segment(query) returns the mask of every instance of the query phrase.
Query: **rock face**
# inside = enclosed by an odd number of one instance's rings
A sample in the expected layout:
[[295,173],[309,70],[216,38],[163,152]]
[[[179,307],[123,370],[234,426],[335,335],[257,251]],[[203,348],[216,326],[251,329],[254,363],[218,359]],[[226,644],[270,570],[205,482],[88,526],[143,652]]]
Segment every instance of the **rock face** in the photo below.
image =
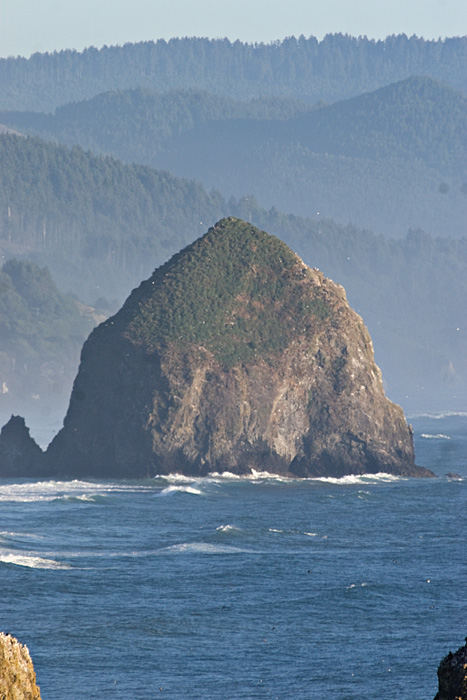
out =
[[296,476],[340,475],[384,471],[396,474],[426,476],[432,473],[415,466],[411,429],[407,425],[401,409],[386,399],[379,370],[375,365],[370,337],[360,317],[348,307],[344,289],[309,267],[281,241],[240,220],[231,218],[220,221],[207,234],[171,259],[130,295],[120,311],[93,331],[84,346],[64,426],[49,447],[46,459],[49,474],[133,477],[176,472],[200,476],[216,470],[248,473],[252,468]]
[[21,644],[13,637],[7,634],[0,633],[0,696],[1,700],[41,700],[40,690],[36,683],[36,678],[31,658],[27,647]]
[[10,420],[2,429],[0,435],[0,477],[32,476],[36,475],[41,464],[42,452],[40,448],[30,435],[29,430],[26,426],[23,418],[19,416],[11,416]]
[[441,662],[438,671],[439,690],[434,700],[467,700],[467,643],[454,654],[450,652]]

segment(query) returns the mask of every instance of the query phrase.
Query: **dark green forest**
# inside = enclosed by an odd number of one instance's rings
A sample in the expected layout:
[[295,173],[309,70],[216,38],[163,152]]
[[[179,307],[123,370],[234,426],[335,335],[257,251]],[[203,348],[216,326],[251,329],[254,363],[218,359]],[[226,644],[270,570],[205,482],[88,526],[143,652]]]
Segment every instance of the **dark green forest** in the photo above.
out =
[[122,298],[141,278],[148,275],[155,266],[206,230],[207,225],[222,216],[224,203],[220,195],[207,193],[201,185],[138,165],[128,166],[113,158],[96,156],[79,148],[68,149],[32,138],[4,135],[0,137],[0,248],[5,256],[29,255],[39,264],[47,265],[62,289],[76,291],[84,300],[92,301],[101,296]]
[[467,37],[457,37],[434,41],[403,34],[376,41],[369,38],[330,33],[319,42],[315,37],[292,37],[269,44],[250,44],[224,39],[188,38],[152,41],[96,49],[91,47],[82,52],[68,50],[47,54],[33,54],[29,59],[12,57],[0,60],[0,109],[52,111],[55,107],[77,100],[82,100],[110,90],[123,90],[141,87],[163,92],[175,88],[195,88],[243,100],[264,96],[295,98],[313,104],[322,100],[331,102],[360,94],[414,75],[426,75],[441,80],[462,91],[467,92]]
[[[110,157],[98,157],[79,148],[70,149],[31,138],[6,135],[0,137],[0,253],[5,261],[13,257],[48,267],[64,292],[70,291],[107,314],[143,279],[176,252],[206,232],[216,221],[231,214],[281,238],[309,264],[345,286],[351,305],[363,316],[374,341],[377,362],[382,368],[390,397],[412,408],[428,404],[452,407],[465,396],[467,369],[467,240],[431,235],[418,228],[407,232],[402,239],[389,239],[352,225],[341,225],[329,220],[313,220],[262,208],[252,196],[226,200],[216,192],[207,193],[202,186],[144,166],[124,164]],[[21,327],[34,327],[31,315]],[[47,331],[47,338],[64,337]],[[76,364],[68,377],[70,387]],[[0,381],[12,382],[10,375]]]
[[128,162],[138,162],[182,176],[201,180],[206,187],[219,189],[225,197],[253,193],[264,207],[272,206],[306,216],[331,218],[344,224],[352,222],[393,237],[405,235],[408,228],[421,227],[432,234],[465,235],[467,215],[467,143],[466,98],[458,91],[430,78],[412,77],[370,93],[318,108],[309,108],[302,102],[265,98],[242,102],[193,90],[182,90],[159,94],[145,90],[106,93],[90,100],[58,108],[54,115],[35,113],[0,113],[0,121],[15,129],[116,156]]

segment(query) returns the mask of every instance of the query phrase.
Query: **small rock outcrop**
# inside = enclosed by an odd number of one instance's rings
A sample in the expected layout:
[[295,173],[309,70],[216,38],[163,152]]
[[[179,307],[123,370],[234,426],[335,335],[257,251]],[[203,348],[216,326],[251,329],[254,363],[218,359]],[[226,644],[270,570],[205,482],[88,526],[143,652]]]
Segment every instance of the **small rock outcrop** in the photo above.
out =
[[308,266],[281,241],[236,218],[224,219],[157,270],[131,294],[120,311],[93,331],[84,346],[64,426],[48,448],[45,460],[49,474],[77,476],[137,477],[176,472],[200,476],[217,470],[245,474],[256,468],[292,476],[339,476],[384,471],[399,475],[428,476],[432,473],[415,466],[412,434],[401,409],[385,398],[380,371],[375,364],[371,340],[361,319],[348,305],[343,288]]
[[454,653],[450,652],[441,662],[438,669],[438,674],[439,690],[434,700],[467,700],[467,637],[466,644]]
[[0,477],[36,476],[41,467],[43,452],[31,436],[23,418],[19,416],[11,416],[10,420],[2,429],[0,435]]
[[0,633],[0,700],[41,700],[40,690],[36,683],[36,677],[32,661],[27,647],[18,642],[15,638],[8,634]]

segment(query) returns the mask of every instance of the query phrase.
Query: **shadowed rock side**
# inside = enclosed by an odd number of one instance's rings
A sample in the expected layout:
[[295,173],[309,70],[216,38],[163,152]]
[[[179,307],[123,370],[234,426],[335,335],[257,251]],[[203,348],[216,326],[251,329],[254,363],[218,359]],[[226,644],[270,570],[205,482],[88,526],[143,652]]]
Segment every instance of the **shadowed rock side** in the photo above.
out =
[[41,471],[42,451],[31,436],[23,418],[19,416],[11,416],[10,420],[2,429],[0,435],[0,477],[33,476],[37,475]]
[[54,474],[134,477],[174,472],[200,476],[213,471],[249,472],[253,468],[297,476],[354,474],[383,471],[404,475],[427,476],[432,473],[415,466],[411,429],[407,425],[401,409],[385,398],[379,369],[375,365],[370,337],[360,317],[349,308],[343,288],[308,267],[284,243],[240,220],[229,218],[217,223],[207,234],[177,255],[134,290],[120,311],[94,330],[84,346],[64,426],[49,447],[46,457],[46,471]]
[[467,643],[453,654],[451,652],[442,660],[438,669],[438,673],[439,689],[434,700],[467,700]]
[[40,690],[36,683],[36,678],[31,658],[27,647],[21,644],[13,637],[7,634],[0,633],[0,696],[1,700],[41,700]]

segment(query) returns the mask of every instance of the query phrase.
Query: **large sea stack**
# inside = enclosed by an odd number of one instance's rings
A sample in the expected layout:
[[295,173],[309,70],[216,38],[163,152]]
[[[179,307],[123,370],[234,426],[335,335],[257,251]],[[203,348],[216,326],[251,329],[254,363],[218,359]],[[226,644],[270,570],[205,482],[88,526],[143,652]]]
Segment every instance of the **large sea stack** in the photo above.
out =
[[19,416],[12,416],[7,424],[1,429],[0,436],[0,478],[9,477],[14,478],[18,476],[29,477],[37,476],[41,472],[42,466],[42,451],[31,436],[23,418]]
[[415,466],[412,436],[401,409],[385,397],[379,368],[375,365],[370,337],[360,317],[348,307],[344,289],[309,267],[280,240],[238,219],[226,218],[156,271],[132,293],[120,311],[93,331],[82,350],[81,362],[63,428],[48,448],[46,459],[48,473],[76,476],[136,477],[174,472],[195,475],[227,471],[243,474],[253,469],[303,477],[320,475],[339,476],[383,471],[401,475],[425,476],[431,473]]

